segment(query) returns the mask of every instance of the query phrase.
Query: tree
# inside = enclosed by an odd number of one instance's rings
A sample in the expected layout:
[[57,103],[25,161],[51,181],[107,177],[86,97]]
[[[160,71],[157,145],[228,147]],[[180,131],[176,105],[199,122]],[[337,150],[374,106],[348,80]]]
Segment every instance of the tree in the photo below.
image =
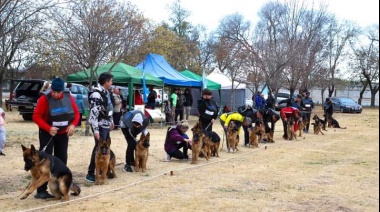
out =
[[[0,82],[2,83],[7,72],[11,72],[10,76],[13,78],[18,70],[27,66],[27,61],[34,60],[35,55],[33,51],[34,47],[33,39],[37,37],[44,22],[42,13],[55,5],[55,1],[34,2],[36,1],[22,0],[2,0],[0,3]],[[0,86],[0,106],[2,102],[2,86]]]
[[367,86],[369,87],[371,94],[371,107],[375,107],[375,96],[379,90],[379,25],[374,25],[365,29],[364,35],[356,37],[356,41],[351,43],[351,47],[353,52],[353,57],[350,66],[352,69],[355,77],[362,83],[363,87],[360,93],[359,104],[360,104]]

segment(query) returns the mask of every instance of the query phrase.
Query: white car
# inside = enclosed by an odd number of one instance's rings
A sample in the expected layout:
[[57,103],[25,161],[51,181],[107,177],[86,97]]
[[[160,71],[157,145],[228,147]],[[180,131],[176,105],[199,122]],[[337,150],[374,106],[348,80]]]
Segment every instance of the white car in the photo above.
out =
[[[156,91],[157,96],[156,100],[156,104],[161,105],[163,102],[164,101],[168,100],[168,95],[164,90],[164,93],[162,93],[162,89],[152,89]],[[163,94],[163,99],[162,97]]]

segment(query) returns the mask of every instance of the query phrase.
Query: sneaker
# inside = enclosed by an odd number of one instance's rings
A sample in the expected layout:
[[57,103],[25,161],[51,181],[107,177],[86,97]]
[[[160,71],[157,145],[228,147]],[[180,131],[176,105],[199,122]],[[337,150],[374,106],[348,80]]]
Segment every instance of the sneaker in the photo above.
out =
[[249,147],[249,144],[246,144],[243,146],[248,147]]
[[166,156],[165,162],[167,162],[171,161],[171,157],[168,153]]
[[133,172],[133,171],[130,165],[125,165],[125,166],[123,170],[127,172]]
[[95,182],[95,175],[93,174],[87,174],[85,179],[90,182]]
[[54,198],[54,196],[50,194],[46,191],[42,191],[44,192],[37,192],[35,196],[33,196],[37,199],[45,199]]

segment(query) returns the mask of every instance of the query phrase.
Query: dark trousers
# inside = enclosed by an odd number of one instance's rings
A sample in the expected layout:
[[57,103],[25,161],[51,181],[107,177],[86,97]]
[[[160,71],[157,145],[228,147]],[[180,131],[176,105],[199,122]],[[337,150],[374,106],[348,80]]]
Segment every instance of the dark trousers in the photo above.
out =
[[127,142],[126,155],[125,160],[127,165],[134,165],[134,153],[136,145],[136,140],[134,136],[129,133],[129,128],[121,128],[123,134]]
[[120,126],[120,121],[122,113],[120,112],[115,112],[113,113],[113,117],[114,125],[115,125],[114,129],[118,129]]
[[302,119],[304,120],[308,120],[308,121],[304,129],[304,130],[309,131],[310,122],[311,118],[311,111],[302,111]]
[[[177,106],[175,109],[175,123],[177,123],[183,120],[183,106]],[[179,121],[178,119],[179,116]]]
[[249,128],[253,127],[252,126],[252,124],[247,127],[243,126],[244,136],[244,142],[245,146],[247,144],[249,144]]
[[[53,155],[53,149],[54,151],[54,156],[55,156],[61,160],[66,166],[67,164],[67,159],[68,153],[67,155],[68,145],[68,137],[66,133],[62,134],[57,134],[53,137],[47,132],[43,130],[39,129],[39,140],[40,144],[39,151],[42,151],[45,146],[46,146],[46,148],[45,152],[49,154]],[[47,184],[49,183],[45,183],[38,188],[37,187],[37,192],[42,192],[47,190]]]
[[[179,159],[187,159],[188,157],[187,153],[189,148],[187,142],[182,142],[177,145],[177,150],[174,151],[170,153],[168,153],[170,156],[171,157]],[[180,149],[183,148],[183,152],[180,151],[179,149]]]
[[208,120],[201,118],[198,120],[201,122],[202,130],[205,131],[212,131],[212,127],[211,120]]
[[166,121],[165,125],[170,125],[174,123],[171,123],[171,114],[169,113],[165,113],[165,123]]
[[[94,136],[94,141],[95,143],[94,147],[92,151],[90,162],[88,169],[88,174],[93,175],[95,171],[95,159],[96,151],[98,147],[98,142]],[[107,139],[110,135],[110,129],[108,128],[102,128],[100,125],[99,128],[99,133],[100,137],[104,140],[108,140]],[[92,128],[91,127],[93,133],[94,132]]]
[[283,122],[284,133],[283,138],[286,139],[288,138],[287,131],[287,123],[283,118],[281,115],[282,124]]

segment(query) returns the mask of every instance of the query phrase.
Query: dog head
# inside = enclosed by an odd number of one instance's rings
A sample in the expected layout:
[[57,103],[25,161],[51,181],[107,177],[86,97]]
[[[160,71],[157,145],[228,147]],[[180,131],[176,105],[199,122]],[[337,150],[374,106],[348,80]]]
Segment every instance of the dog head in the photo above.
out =
[[146,135],[143,133],[142,132],[139,140],[138,143],[144,147],[147,148],[150,146],[150,134],[149,131]]
[[21,145],[23,153],[23,158],[25,163],[24,168],[27,171],[29,171],[32,167],[36,165],[40,162],[39,151],[35,149],[34,145],[32,143],[31,148],[28,148],[23,145]]
[[109,136],[105,141],[104,139],[100,137],[98,143],[99,141],[98,146],[99,150],[100,150],[102,155],[106,155],[109,154],[110,151],[111,139]]
[[202,127],[200,122],[198,121],[191,130],[193,134],[193,141],[194,143],[198,143],[201,140],[203,132],[202,134]]
[[238,131],[236,123],[234,121],[230,121],[229,125],[228,126],[228,131],[231,132],[237,132]]
[[315,114],[312,119],[316,121],[320,120],[319,119],[318,115],[316,114]]

